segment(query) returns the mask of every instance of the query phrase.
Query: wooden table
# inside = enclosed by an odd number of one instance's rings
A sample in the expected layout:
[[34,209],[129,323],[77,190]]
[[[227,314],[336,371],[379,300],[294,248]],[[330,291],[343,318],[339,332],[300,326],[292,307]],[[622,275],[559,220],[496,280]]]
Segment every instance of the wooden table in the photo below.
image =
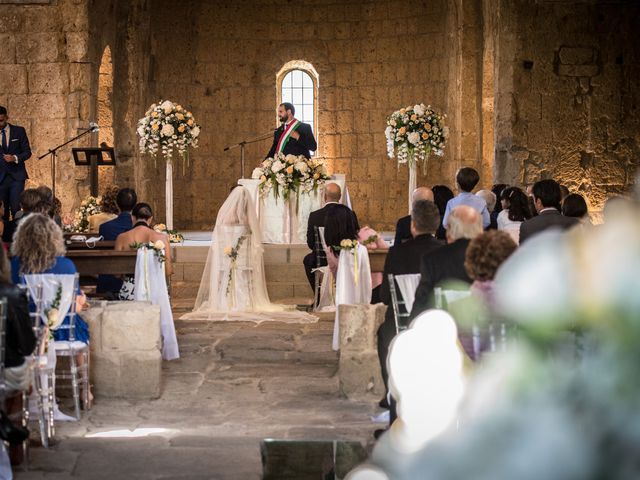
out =
[[73,261],[78,271],[81,276],[94,276],[99,274],[122,275],[135,273],[137,250],[118,251],[110,250],[82,249],[84,250],[68,250],[66,256]]
[[384,266],[388,250],[389,249],[376,249],[374,250],[369,250],[369,256],[370,266],[371,272],[384,272]]

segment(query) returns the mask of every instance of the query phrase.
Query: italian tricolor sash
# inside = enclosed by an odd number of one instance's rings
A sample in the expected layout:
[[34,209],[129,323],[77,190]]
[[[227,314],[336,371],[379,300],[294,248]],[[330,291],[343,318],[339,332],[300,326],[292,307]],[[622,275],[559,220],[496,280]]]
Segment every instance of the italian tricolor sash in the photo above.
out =
[[295,119],[285,128],[277,144],[276,153],[282,153],[287,143],[289,142],[291,134],[297,129],[301,122]]

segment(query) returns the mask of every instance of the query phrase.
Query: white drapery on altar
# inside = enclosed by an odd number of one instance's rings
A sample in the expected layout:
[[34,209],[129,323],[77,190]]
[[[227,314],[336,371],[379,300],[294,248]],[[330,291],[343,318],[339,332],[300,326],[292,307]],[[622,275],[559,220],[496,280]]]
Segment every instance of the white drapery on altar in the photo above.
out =
[[[322,207],[323,203],[324,190],[320,189],[310,194],[300,194],[297,209],[295,195],[291,195],[290,199],[287,203],[280,197],[277,201],[272,193],[261,199],[259,192],[259,180],[253,179],[239,179],[238,184],[244,186],[249,192],[254,202],[262,230],[262,242],[270,244],[295,244],[306,243],[307,222],[310,213]],[[336,174],[326,183],[336,183],[341,187],[342,195],[341,202],[351,208],[351,203],[346,183],[346,178],[344,174]]]

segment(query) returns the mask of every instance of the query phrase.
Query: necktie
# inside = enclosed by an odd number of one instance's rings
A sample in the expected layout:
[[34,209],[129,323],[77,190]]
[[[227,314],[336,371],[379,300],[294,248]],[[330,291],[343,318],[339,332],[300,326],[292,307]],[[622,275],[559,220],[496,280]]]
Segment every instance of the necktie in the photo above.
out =
[[7,130],[3,128],[2,131],[2,148],[5,153],[7,150],[6,131]]

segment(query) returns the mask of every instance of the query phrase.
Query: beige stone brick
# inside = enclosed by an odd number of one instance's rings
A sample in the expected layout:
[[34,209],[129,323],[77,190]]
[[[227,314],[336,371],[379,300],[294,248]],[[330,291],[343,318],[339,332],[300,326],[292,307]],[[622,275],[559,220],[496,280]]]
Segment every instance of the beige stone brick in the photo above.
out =
[[66,117],[66,96],[54,94],[31,94],[29,95],[14,95],[9,98],[9,109],[17,115],[21,115],[25,117],[36,118],[44,118],[61,119]]
[[102,346],[104,351],[110,350],[121,351],[136,351],[157,350],[160,344],[160,307],[142,302],[128,302],[124,305],[118,304],[110,304],[103,313],[102,326]]
[[82,62],[86,61],[89,48],[89,36],[88,32],[66,32],[66,57],[69,62]]
[[6,94],[23,94],[28,92],[27,79],[27,71],[25,65],[2,64],[0,67],[0,91]]
[[69,92],[83,91],[86,92],[90,91],[92,70],[93,66],[91,63],[74,63],[69,63]]
[[64,63],[43,63],[28,66],[29,78],[29,93],[67,93],[69,86],[68,64]]
[[12,34],[2,34],[0,37],[0,64],[10,64],[15,63],[15,36]]
[[16,36],[16,59],[17,63],[44,63],[57,62],[61,60],[64,53],[63,43],[63,34],[59,33],[49,32],[47,33],[37,33],[21,34]]

